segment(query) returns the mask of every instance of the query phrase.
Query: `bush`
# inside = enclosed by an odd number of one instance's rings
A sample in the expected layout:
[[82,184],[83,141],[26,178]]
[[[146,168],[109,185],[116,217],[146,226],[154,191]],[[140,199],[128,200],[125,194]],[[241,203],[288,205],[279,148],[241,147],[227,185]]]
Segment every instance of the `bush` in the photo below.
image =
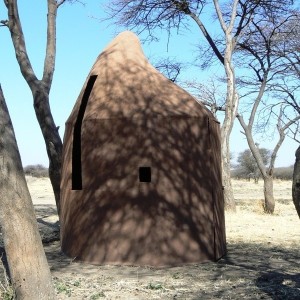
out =
[[[293,166],[288,166],[290,167],[283,167],[275,168],[273,177],[274,179],[287,180],[292,180],[293,176]],[[231,171],[231,177],[235,179],[248,179],[250,178],[249,175],[245,175],[245,174],[242,169],[237,168],[232,170]]]
[[29,165],[24,168],[24,171],[25,175],[26,175],[39,178],[43,177],[47,177],[49,176],[48,172],[48,168],[47,168],[42,165],[39,164],[35,165]]
[[280,179],[283,180],[292,180],[293,176],[293,166],[289,166],[291,167],[285,167],[275,168],[274,173],[274,178]]
[[[232,176],[240,178],[256,178],[260,177],[260,172],[256,161],[252,153],[249,149],[246,149],[238,154],[237,163],[234,167],[233,173],[232,171]],[[263,148],[259,148],[259,151],[265,166],[269,164],[270,159],[271,155],[271,151],[267,149]]]

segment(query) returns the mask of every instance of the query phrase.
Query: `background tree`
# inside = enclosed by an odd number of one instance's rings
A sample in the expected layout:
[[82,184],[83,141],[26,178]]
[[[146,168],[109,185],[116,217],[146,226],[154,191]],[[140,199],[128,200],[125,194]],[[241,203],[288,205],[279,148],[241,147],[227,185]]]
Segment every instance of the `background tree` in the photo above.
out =
[[35,112],[44,138],[49,159],[49,174],[55,197],[58,213],[60,212],[60,190],[62,147],[62,142],[52,115],[50,106],[49,97],[55,67],[56,47],[56,19],[58,7],[68,0],[47,0],[47,39],[43,73],[42,78],[38,79],[33,69],[27,52],[25,40],[19,15],[17,0],[3,0],[7,8],[8,19],[1,21],[1,24],[9,29],[17,60],[22,74],[32,92]]
[[[299,115],[294,115],[287,112],[288,108],[286,105],[282,105],[284,96],[280,93],[281,100],[274,103],[274,101],[266,105],[269,93],[282,85],[282,78],[291,77],[293,72],[283,60],[281,55],[278,55],[278,48],[281,48],[280,44],[285,42],[287,38],[287,31],[291,30],[290,22],[295,23],[294,18],[298,17],[293,11],[287,9],[288,5],[282,9],[280,14],[276,11],[262,12],[258,11],[254,14],[245,32],[247,37],[239,39],[238,46],[241,61],[248,62],[249,68],[252,72],[253,76],[249,75],[240,78],[239,83],[249,104],[250,101],[250,116],[247,123],[242,114],[237,115],[244,132],[250,149],[256,162],[264,181],[264,191],[265,203],[264,208],[267,213],[274,213],[275,203],[273,192],[273,178],[274,166],[277,153],[284,140],[289,129],[299,119]],[[259,118],[258,122],[263,121],[263,128],[270,122],[270,118],[276,116],[276,126],[278,133],[278,140],[272,152],[270,163],[268,167],[264,164],[262,156],[254,140],[254,135],[253,128],[260,108],[263,103],[264,111],[267,118]],[[287,89],[290,90],[292,86],[287,85]]]
[[155,38],[155,30],[158,28],[166,30],[170,34],[172,29],[178,29],[182,26],[188,26],[187,18],[195,22],[213,50],[216,56],[224,66],[228,79],[227,104],[225,114],[226,116],[221,130],[222,140],[222,163],[224,192],[226,209],[235,210],[235,205],[230,178],[230,166],[229,137],[232,127],[238,104],[238,98],[235,92],[235,88],[234,70],[231,64],[231,60],[232,54],[235,44],[232,34],[236,16],[236,12],[238,0],[233,0],[232,17],[229,21],[224,19],[218,1],[216,0],[211,3],[215,7],[221,27],[225,36],[226,42],[224,53],[221,53],[217,46],[209,34],[200,17],[203,10],[206,4],[205,0],[197,1],[184,1],[186,0],[177,1],[173,0],[165,1],[158,0],[154,1],[145,1],[131,0],[133,1],[114,0],[109,6],[111,18],[119,25],[129,28],[136,28],[139,32],[146,31],[151,38]]
[[[259,176],[259,169],[256,161],[252,153],[248,148],[244,151],[239,153],[237,160],[238,163],[235,168],[237,170],[237,174],[245,178],[249,178],[252,174],[258,176]],[[271,155],[271,151],[267,149],[263,148],[259,148],[259,151],[261,155],[263,162],[265,166],[270,162]]]
[[[235,205],[230,178],[230,158],[229,139],[237,112],[239,101],[239,97],[237,92],[235,68],[233,62],[233,55],[235,52],[238,40],[244,35],[245,31],[253,17],[257,11],[264,12],[275,11],[279,12],[283,5],[287,5],[286,1],[279,0],[275,1],[258,0],[237,0],[227,1],[221,5],[218,0],[209,1],[201,0],[182,0],[178,1],[172,0],[166,1],[156,0],[150,1],[128,0],[113,0],[109,5],[110,17],[114,20],[117,25],[137,30],[139,33],[145,31],[149,37],[155,39],[156,29],[166,30],[170,36],[172,29],[178,30],[183,27],[189,27],[190,21],[195,23],[206,40],[215,58],[224,66],[224,70],[226,81],[226,104],[224,108],[225,117],[221,129],[222,159],[223,180],[225,201],[226,208],[235,210]],[[219,26],[218,37],[212,37],[204,24],[204,10],[214,12]]]
[[20,156],[17,145],[13,128],[3,94],[0,85],[0,170],[1,176],[0,199],[0,222],[10,275],[17,299],[55,299],[55,294],[50,271],[44,251],[38,229],[34,210],[30,195],[23,170]]
[[[274,86],[272,90],[274,92],[274,96],[288,107],[294,111],[296,115],[300,116],[300,102],[299,97],[300,81],[300,22],[299,24],[300,14],[299,10],[294,10],[292,15],[294,16],[286,24],[286,28],[277,38],[278,41],[276,49],[277,54],[283,61],[286,66],[286,70],[282,75],[281,80],[281,84]],[[295,154],[296,157],[294,167],[292,193],[295,207],[300,218],[300,145]],[[292,132],[292,138],[300,144],[300,132],[298,124]]]

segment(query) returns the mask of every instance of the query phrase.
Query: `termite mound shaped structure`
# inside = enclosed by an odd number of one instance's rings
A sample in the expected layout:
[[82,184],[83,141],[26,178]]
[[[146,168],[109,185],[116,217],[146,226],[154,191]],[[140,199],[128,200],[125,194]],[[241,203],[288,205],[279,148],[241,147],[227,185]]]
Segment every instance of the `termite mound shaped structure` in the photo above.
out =
[[210,260],[219,260],[226,252],[224,211],[224,203],[221,178],[220,138],[219,125],[212,113],[194,99],[190,94],[166,78],[151,65],[144,55],[138,37],[130,32],[122,32],[100,54],[90,72],[66,124],[64,140],[61,191],[61,243],[63,252],[73,258],[96,264],[110,263],[158,266],[200,262]]

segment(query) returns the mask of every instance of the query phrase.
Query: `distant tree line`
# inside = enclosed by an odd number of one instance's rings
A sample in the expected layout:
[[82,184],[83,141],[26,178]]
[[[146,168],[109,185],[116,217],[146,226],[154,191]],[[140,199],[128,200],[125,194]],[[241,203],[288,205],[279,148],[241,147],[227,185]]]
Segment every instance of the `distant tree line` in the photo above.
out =
[[37,165],[29,165],[25,167],[24,166],[24,171],[25,175],[39,178],[44,177],[49,177],[49,169],[44,166],[40,164],[35,164]]
[[[238,154],[237,164],[234,165],[231,171],[231,177],[237,179],[251,179],[260,178],[260,174],[255,160],[250,151],[248,149]],[[34,165],[28,165],[24,168],[24,172],[26,176],[30,176],[38,178],[49,177],[49,172],[48,168],[40,164]],[[279,167],[274,169],[274,178],[284,180],[292,180],[293,176],[293,165],[285,167]],[[270,150],[262,148],[262,155],[266,164],[267,164],[270,158]]]
[[[252,178],[256,184],[261,177],[261,174],[256,161],[251,151],[248,149],[239,153],[237,159],[237,163],[233,167],[231,174],[231,178],[242,179],[247,179],[251,180]],[[293,166],[289,166],[287,167],[282,167],[274,169],[273,177],[277,179],[286,180],[292,180],[293,176]],[[271,158],[271,151],[264,148],[260,148],[259,151],[265,165],[266,167],[269,163]]]

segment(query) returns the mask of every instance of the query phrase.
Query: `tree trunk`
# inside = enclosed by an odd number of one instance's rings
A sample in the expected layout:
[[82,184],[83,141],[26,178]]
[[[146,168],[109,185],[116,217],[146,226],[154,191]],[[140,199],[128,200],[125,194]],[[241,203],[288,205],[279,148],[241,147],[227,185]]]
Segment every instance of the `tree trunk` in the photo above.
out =
[[273,194],[273,177],[268,175],[263,177],[264,183],[264,195],[265,201],[264,206],[264,210],[266,213],[273,214],[274,212],[275,206],[275,202]]
[[52,282],[51,275],[39,233],[33,206],[25,178],[12,124],[2,91],[0,86],[0,174],[1,178],[0,185],[0,224],[2,229],[4,245],[7,257],[8,265],[12,282],[16,295],[16,299],[28,299],[32,300],[51,299],[55,299],[55,294]]
[[58,215],[60,215],[60,186],[61,174],[62,146],[62,142],[58,132],[58,128],[56,126],[52,116],[50,107],[49,102],[49,95],[48,91],[44,88],[42,83],[39,83],[32,91],[34,99],[34,107],[37,118],[45,141],[47,152],[49,159],[49,175],[54,192]]
[[6,25],[10,31],[12,40],[15,50],[16,57],[20,67],[21,72],[32,92],[34,100],[34,106],[37,118],[44,138],[49,159],[49,174],[55,197],[58,213],[60,213],[60,186],[61,170],[62,148],[62,143],[58,131],[51,113],[49,102],[49,95],[51,87],[55,65],[56,47],[56,25],[57,7],[66,1],[60,1],[58,4],[56,0],[47,0],[48,11],[47,18],[47,32],[46,55],[44,64],[44,68],[42,80],[38,79],[33,69],[27,53],[25,40],[19,15],[18,9],[17,0],[8,0],[4,2],[8,10],[8,21]]
[[299,146],[295,153],[296,159],[294,166],[293,180],[292,191],[293,201],[297,212],[300,219],[300,146]]
[[226,42],[225,52],[223,57],[216,44],[208,33],[202,22],[196,14],[195,14],[187,7],[183,12],[191,16],[191,18],[195,21],[217,57],[224,67],[227,78],[227,89],[224,121],[222,125],[221,132],[222,163],[222,176],[224,191],[224,201],[226,210],[236,211],[236,205],[231,182],[230,165],[230,157],[229,140],[238,108],[239,98],[236,89],[235,74],[234,67],[232,63],[232,56],[235,46],[235,38],[232,33],[237,9],[238,0],[234,0],[232,4],[232,13],[229,24],[226,23],[222,15],[222,12],[218,1],[216,0],[214,2],[215,9],[221,26],[225,34]]
[[230,159],[229,140],[228,142],[229,137],[229,133],[223,133],[223,130],[222,132],[221,142],[222,146],[221,145],[222,153],[222,176],[224,191],[224,197],[225,209],[229,211],[236,211],[236,205],[235,201],[231,182],[230,169]]
[[222,126],[221,134],[222,154],[222,173],[223,177],[224,193],[225,207],[227,210],[236,211],[236,205],[235,201],[232,187],[231,183],[230,164],[230,153],[229,142],[230,136],[233,126],[237,111],[239,99],[236,92],[236,88],[234,68],[232,65],[232,60],[233,46],[234,42],[230,36],[226,34],[226,46],[224,58],[224,66],[227,77],[227,89],[226,100],[225,117]]

